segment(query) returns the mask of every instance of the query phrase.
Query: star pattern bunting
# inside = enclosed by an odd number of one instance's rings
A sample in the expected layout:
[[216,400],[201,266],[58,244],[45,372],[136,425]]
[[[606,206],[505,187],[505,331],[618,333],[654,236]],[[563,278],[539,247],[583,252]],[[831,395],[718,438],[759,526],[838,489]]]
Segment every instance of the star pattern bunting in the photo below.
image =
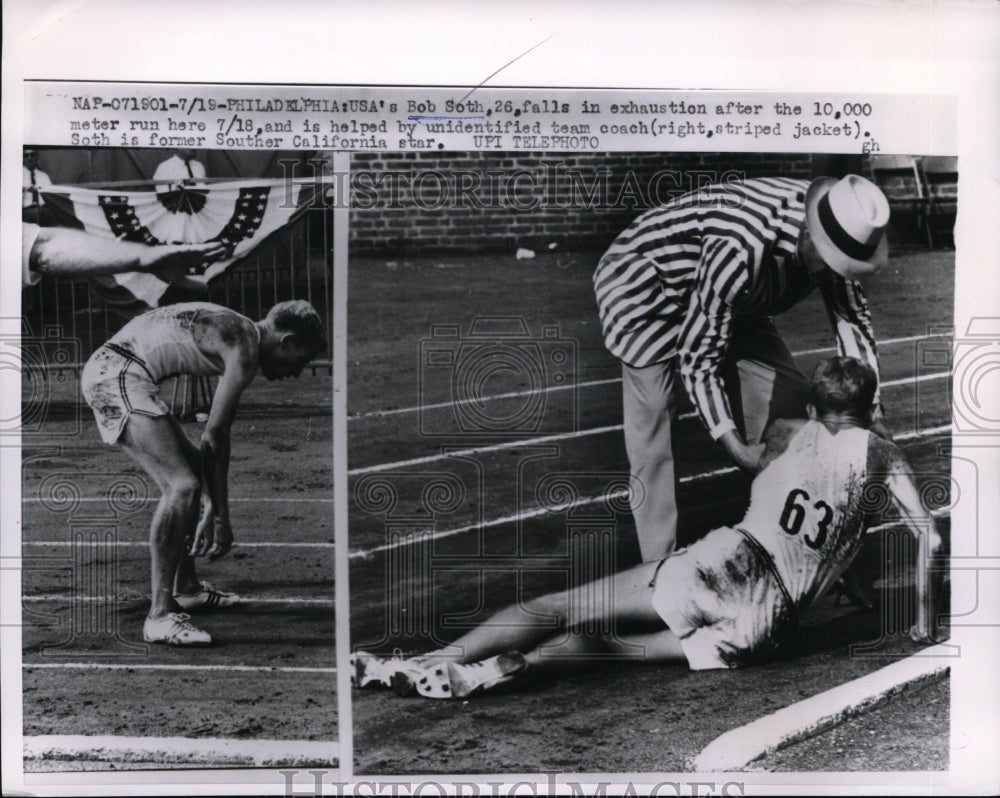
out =
[[[220,182],[196,188],[198,202],[183,201],[150,191],[115,191],[68,186],[52,186],[42,193],[59,224],[79,228],[97,236],[110,237],[146,244],[222,242],[226,247],[229,255],[195,271],[194,276],[207,280],[214,279],[250,253],[265,239],[295,221],[320,196],[312,184],[275,179],[254,179]],[[124,295],[149,307],[157,307],[168,286],[151,273],[127,273],[96,278],[92,280],[107,298]]]

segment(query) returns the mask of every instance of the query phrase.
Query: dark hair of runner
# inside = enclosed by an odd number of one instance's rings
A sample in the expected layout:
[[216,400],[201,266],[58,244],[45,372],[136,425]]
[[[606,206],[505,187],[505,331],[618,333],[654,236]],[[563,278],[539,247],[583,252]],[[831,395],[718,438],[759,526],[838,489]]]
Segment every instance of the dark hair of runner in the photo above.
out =
[[314,356],[324,351],[327,346],[326,334],[322,320],[311,304],[303,300],[288,300],[275,305],[269,310],[267,317],[272,320],[276,330],[294,334],[299,344]]
[[872,368],[856,358],[843,356],[829,358],[819,363],[814,370],[809,389],[809,400],[821,414],[825,412],[850,413],[862,417],[871,411],[877,384],[877,378]]

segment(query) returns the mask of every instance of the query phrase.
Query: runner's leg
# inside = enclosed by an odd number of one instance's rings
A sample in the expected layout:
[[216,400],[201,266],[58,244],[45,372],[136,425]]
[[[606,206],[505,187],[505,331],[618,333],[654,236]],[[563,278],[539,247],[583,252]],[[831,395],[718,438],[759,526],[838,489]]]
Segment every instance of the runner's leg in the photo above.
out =
[[[199,591],[201,584],[196,568],[195,559],[185,551],[180,560],[174,579],[174,594],[189,595]],[[200,477],[201,473],[201,461],[200,450],[186,435],[176,418],[172,415],[165,416],[170,422],[181,445],[183,453],[192,472]],[[206,504],[206,510],[210,510]]]
[[169,416],[152,416],[132,412],[121,438],[123,447],[153,479],[161,490],[161,497],[154,514],[150,534],[150,548],[152,601],[149,618],[157,618],[180,610],[174,599],[174,581],[184,550],[187,537],[193,533],[198,519],[200,484],[198,476],[192,469]]
[[[543,644],[556,646],[568,640],[567,630],[586,624],[601,625],[647,625],[653,628],[663,628],[663,621],[649,602],[653,590],[650,584],[659,563],[651,561],[590,584],[569,590],[549,594],[529,601],[522,605],[510,605],[458,639],[447,648],[429,654],[430,658],[451,660],[463,663],[475,662],[493,655],[513,650],[529,653]],[[614,597],[609,601],[593,601],[593,595]],[[528,620],[531,616],[549,621],[532,623]],[[539,652],[538,660],[544,659],[544,652]]]
[[[554,638],[525,654],[525,659],[533,673],[562,672],[593,666],[595,655],[621,654],[617,661],[628,661],[646,664],[661,664],[686,661],[679,639],[670,629],[664,627],[647,633],[618,634],[599,638],[572,633],[569,637]],[[661,627],[664,623],[657,617],[657,621]]]

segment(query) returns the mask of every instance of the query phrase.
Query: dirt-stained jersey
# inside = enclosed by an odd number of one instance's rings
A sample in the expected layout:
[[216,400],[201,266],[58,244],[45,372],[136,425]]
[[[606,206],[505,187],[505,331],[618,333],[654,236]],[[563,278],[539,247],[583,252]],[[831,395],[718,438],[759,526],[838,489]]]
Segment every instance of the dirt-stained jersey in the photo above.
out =
[[115,351],[126,353],[142,366],[147,375],[153,382],[158,383],[172,376],[183,374],[217,376],[223,374],[224,366],[221,357],[204,352],[194,340],[194,325],[202,314],[215,311],[233,312],[214,304],[203,302],[191,302],[166,306],[145,313],[133,319],[109,340],[105,346]]
[[807,421],[790,439],[785,450],[765,466],[752,483],[750,506],[740,526],[760,542],[773,557],[776,568],[798,610],[803,611],[835,582],[851,562],[863,542],[862,527],[865,515],[862,501],[867,475],[870,431],[856,427],[832,433],[819,421]]

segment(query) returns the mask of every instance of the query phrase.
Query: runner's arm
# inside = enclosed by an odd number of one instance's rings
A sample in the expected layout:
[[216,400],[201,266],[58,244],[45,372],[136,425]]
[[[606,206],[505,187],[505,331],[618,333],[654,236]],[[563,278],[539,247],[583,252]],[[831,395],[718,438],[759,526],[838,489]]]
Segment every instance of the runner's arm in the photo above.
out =
[[[256,341],[251,342],[249,330],[242,330],[243,335],[240,345],[220,348],[225,365],[225,370],[218,383],[206,426],[201,438],[201,477],[212,507],[213,523],[199,528],[191,552],[195,555],[208,555],[212,560],[227,553],[233,542],[228,503],[228,476],[230,457],[230,434],[240,396],[257,371]],[[240,324],[232,319],[222,319],[223,324]]]

